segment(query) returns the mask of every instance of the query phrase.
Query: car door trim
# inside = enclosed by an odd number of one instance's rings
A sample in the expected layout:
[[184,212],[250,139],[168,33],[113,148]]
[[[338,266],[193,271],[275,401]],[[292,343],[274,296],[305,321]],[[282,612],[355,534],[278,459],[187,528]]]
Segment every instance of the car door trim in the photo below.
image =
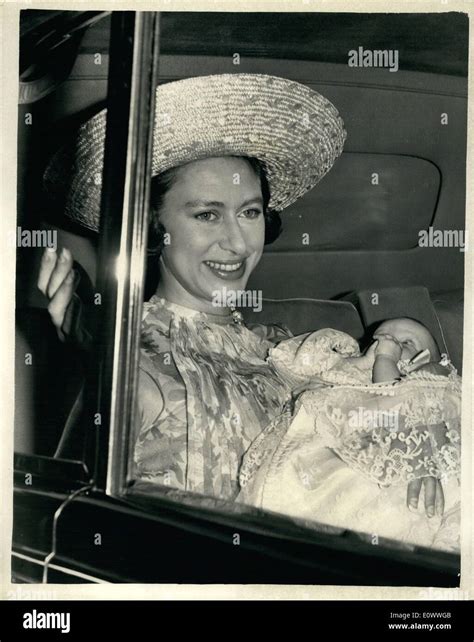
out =
[[51,542],[52,549],[50,553],[45,557],[44,562],[42,583],[47,583],[48,579],[48,574],[49,568],[54,568],[50,561],[56,556],[57,548],[57,528],[59,519],[65,507],[81,494],[86,493],[94,487],[90,484],[78,489],[69,495],[56,510],[53,517],[52,536]]
[[[65,574],[74,576],[91,582],[107,584],[111,582],[98,578],[82,572],[78,571],[56,564],[49,563],[48,568],[54,570],[59,571]],[[13,551],[12,556],[44,567],[47,562],[44,560],[39,560],[30,556],[20,553]]]

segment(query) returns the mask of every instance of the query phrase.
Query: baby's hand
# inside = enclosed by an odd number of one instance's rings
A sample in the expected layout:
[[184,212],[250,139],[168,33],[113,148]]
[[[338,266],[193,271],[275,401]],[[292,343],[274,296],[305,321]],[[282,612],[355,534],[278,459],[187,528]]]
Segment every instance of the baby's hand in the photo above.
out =
[[371,369],[373,366],[375,358],[375,352],[377,345],[378,341],[374,341],[368,348],[364,354],[358,357],[350,357],[346,359],[346,362],[352,363],[362,370]]
[[384,356],[389,358],[395,362],[397,362],[400,360],[402,352],[402,347],[400,343],[395,338],[390,335],[386,334],[375,334],[373,338],[377,340],[377,344],[375,350],[375,357],[380,356]]

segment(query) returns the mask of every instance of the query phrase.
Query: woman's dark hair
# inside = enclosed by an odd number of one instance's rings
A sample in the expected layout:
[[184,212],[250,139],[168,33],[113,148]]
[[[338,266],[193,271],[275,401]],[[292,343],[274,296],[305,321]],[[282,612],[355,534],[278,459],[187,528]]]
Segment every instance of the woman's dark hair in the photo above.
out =
[[[163,205],[164,197],[173,184],[179,167],[168,170],[152,178],[150,200],[151,205],[148,250],[148,254],[152,256],[160,256],[163,247],[166,230],[159,220],[159,213]],[[264,168],[258,159],[249,157],[241,157],[249,163],[261,181],[265,226],[265,238],[264,243],[269,244],[273,242],[277,239],[281,232],[282,225],[279,213],[269,209],[268,205],[270,198],[270,191],[268,182]]]

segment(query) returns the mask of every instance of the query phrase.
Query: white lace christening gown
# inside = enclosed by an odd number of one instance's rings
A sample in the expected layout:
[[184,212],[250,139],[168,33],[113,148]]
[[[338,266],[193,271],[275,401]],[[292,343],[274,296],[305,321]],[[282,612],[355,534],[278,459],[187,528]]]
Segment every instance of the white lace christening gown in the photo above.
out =
[[[322,330],[311,334],[284,341],[271,351],[269,357],[295,385],[305,380],[319,381],[320,387],[303,393],[298,399],[294,410],[287,409],[258,436],[245,455],[240,472],[241,491],[237,501],[293,517],[366,533],[372,541],[383,538],[454,552],[459,551],[460,499],[460,440],[461,380],[453,370],[448,377],[420,370],[394,383],[370,384],[370,371],[362,372],[346,357],[359,355],[357,343],[349,336],[335,330]],[[444,514],[426,518],[421,494],[418,512],[410,512],[406,505],[407,484],[411,479],[432,475],[442,480],[445,500]]]

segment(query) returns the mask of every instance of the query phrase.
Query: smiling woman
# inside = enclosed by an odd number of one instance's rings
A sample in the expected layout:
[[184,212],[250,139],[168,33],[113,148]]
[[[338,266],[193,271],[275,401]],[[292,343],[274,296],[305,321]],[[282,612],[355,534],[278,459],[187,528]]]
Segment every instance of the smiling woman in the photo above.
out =
[[[264,362],[266,345],[240,324],[235,324],[236,313],[226,305],[228,298],[220,296],[226,287],[234,292],[245,288],[249,276],[259,262],[264,247],[268,187],[263,183],[261,167],[254,161],[239,157],[228,156],[193,161],[173,171],[172,180],[161,181],[168,187],[153,203],[154,226],[160,225],[167,239],[160,256],[160,280],[156,294],[145,307],[143,326],[139,392],[140,426],[135,449],[136,476],[166,485],[223,497],[233,497],[237,491],[237,476],[241,458],[255,436],[287,399],[288,389]],[[253,388],[258,385],[262,389],[261,395],[255,395]],[[258,359],[259,372],[251,363]],[[219,299],[225,305],[215,305]]]
[[[290,387],[265,360],[272,342],[287,335],[285,330],[261,325],[257,332],[245,326],[235,308],[215,304],[228,301],[222,290],[242,291],[261,258],[264,244],[276,238],[280,227],[279,212],[314,186],[329,170],[342,151],[346,131],[335,107],[318,93],[298,83],[276,77],[253,74],[227,74],[188,79],[158,87],[153,151],[152,226],[159,238],[159,283],[156,293],[144,307],[138,393],[140,420],[135,429],[135,477],[223,498],[233,498],[238,491],[237,477],[242,456],[252,441],[289,399]],[[92,229],[99,227],[99,210],[105,116],[102,111],[80,128],[76,143],[62,148],[51,161],[45,175],[46,186],[53,195],[63,191],[66,214]],[[63,292],[73,293],[70,258],[55,265],[46,254],[39,285],[51,300],[50,311],[60,330],[70,300]]]

